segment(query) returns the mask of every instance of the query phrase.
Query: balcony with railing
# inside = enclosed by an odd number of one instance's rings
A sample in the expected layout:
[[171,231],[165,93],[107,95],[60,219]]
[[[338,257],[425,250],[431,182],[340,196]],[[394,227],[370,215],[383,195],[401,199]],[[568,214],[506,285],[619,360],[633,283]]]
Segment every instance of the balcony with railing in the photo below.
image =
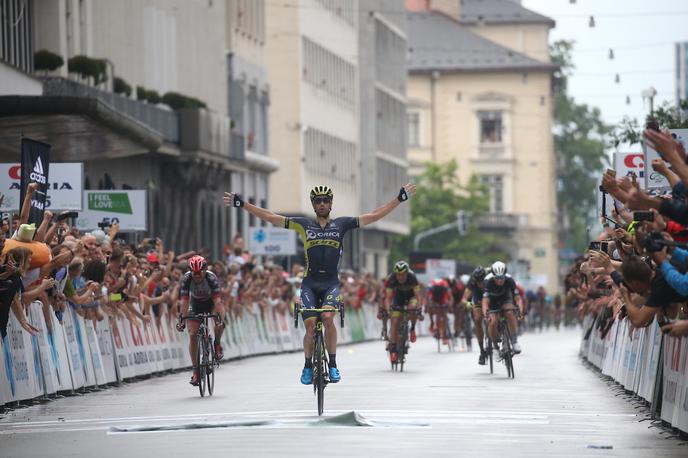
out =
[[172,110],[159,107],[155,105],[132,99],[110,92],[62,78],[55,77],[43,78],[43,92],[45,96],[67,97],[94,98],[108,105],[113,109],[126,115],[143,124],[163,137],[166,142],[179,143],[179,121],[177,113]]

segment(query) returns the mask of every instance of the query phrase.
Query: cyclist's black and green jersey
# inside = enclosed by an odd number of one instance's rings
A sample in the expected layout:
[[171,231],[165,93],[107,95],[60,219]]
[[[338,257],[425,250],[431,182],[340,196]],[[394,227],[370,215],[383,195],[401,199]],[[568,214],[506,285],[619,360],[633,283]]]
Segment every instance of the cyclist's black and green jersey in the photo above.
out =
[[345,235],[349,230],[359,228],[359,221],[357,217],[341,217],[329,220],[323,229],[314,218],[294,217],[285,219],[285,228],[298,232],[304,244],[306,264],[304,279],[311,278],[320,281],[338,279],[338,272],[342,251],[342,244]]
[[[327,306],[339,307],[342,301],[342,297],[339,290],[339,281],[338,274],[344,236],[348,231],[359,227],[359,219],[355,217],[340,217],[328,221],[323,229],[314,218],[294,217],[285,219],[285,228],[298,232],[304,244],[305,260],[306,264],[301,292],[302,309],[312,309]],[[302,316],[306,319],[315,315],[305,312]]]
[[485,286],[484,297],[489,299],[489,310],[498,310],[505,304],[513,304],[517,288],[514,280],[510,275],[506,274],[504,283],[502,285],[498,285],[494,276],[491,274],[485,278]]
[[406,308],[412,300],[416,298],[416,293],[420,292],[421,288],[420,284],[415,275],[408,272],[406,281],[402,283],[397,279],[396,274],[392,273],[388,278],[386,282],[386,288],[388,292],[393,292],[393,297],[391,307],[392,310],[402,310]]
[[466,288],[471,290],[471,303],[475,306],[480,307],[482,303],[482,299],[484,294],[484,290],[479,283],[475,278],[471,277],[466,287]]

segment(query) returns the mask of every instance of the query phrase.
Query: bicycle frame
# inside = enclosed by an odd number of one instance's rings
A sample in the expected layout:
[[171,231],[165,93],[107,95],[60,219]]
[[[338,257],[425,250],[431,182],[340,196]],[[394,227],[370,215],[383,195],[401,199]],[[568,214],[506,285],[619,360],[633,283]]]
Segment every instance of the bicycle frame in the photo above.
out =
[[498,320],[497,324],[498,328],[498,335],[502,343],[502,347],[500,353],[501,355],[507,370],[507,374],[509,378],[515,378],[515,374],[513,364],[513,357],[515,353],[512,348],[512,343],[505,312],[509,311],[518,312],[518,310],[514,308],[508,308],[510,309],[490,310],[488,312],[488,316],[498,314]]
[[316,317],[315,330],[314,335],[313,372],[313,385],[314,393],[317,397],[317,408],[319,417],[324,411],[324,390],[329,381],[327,353],[324,338],[324,325],[322,319],[322,313],[340,313],[340,324],[343,329],[344,323],[344,310],[342,306],[337,309],[330,308],[302,309],[298,303],[294,310],[294,322],[295,328],[298,328],[298,317],[305,312],[316,312]]
[[205,313],[183,316],[181,321],[188,320],[195,320],[199,321],[199,326],[195,338],[198,339],[197,356],[197,366],[200,372],[199,383],[199,390],[201,397],[205,397],[206,389],[211,397],[214,390],[214,380],[215,368],[219,366],[219,362],[215,359],[215,355],[209,331],[209,326],[208,319],[213,318],[216,322],[220,320],[220,316],[216,314]]

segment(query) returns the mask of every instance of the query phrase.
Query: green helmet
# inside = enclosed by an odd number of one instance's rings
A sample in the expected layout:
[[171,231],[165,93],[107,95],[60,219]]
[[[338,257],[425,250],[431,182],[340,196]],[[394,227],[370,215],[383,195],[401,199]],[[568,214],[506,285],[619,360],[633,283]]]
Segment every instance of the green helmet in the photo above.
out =
[[401,273],[408,272],[409,270],[409,266],[407,262],[402,260],[403,261],[399,261],[395,264],[393,269],[394,273]]
[[333,193],[332,189],[328,186],[316,186],[310,190],[310,200],[313,201],[316,197],[320,197],[322,196],[326,197],[333,198]]

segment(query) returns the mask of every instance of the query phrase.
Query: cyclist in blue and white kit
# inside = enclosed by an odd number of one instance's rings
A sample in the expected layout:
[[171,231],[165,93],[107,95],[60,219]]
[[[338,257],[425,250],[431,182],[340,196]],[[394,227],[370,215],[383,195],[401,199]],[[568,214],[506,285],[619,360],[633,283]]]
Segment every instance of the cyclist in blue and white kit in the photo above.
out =
[[[223,198],[226,205],[244,209],[253,215],[276,226],[297,231],[303,241],[306,263],[301,293],[301,306],[304,311],[302,315],[306,330],[304,341],[305,363],[300,382],[308,386],[313,381],[313,354],[316,314],[307,309],[326,308],[337,309],[342,306],[342,297],[339,290],[339,281],[338,274],[344,236],[349,230],[356,229],[380,220],[415,193],[416,185],[408,184],[401,188],[397,197],[372,212],[355,217],[342,217],[330,219],[333,199],[333,190],[327,186],[315,186],[310,193],[310,198],[316,218],[294,217],[282,216],[244,201],[235,192],[225,192]],[[334,313],[323,313],[322,318],[325,330],[325,341],[329,358],[329,380],[334,383],[340,381],[341,376],[336,364],[336,351],[337,335],[334,323]]]

